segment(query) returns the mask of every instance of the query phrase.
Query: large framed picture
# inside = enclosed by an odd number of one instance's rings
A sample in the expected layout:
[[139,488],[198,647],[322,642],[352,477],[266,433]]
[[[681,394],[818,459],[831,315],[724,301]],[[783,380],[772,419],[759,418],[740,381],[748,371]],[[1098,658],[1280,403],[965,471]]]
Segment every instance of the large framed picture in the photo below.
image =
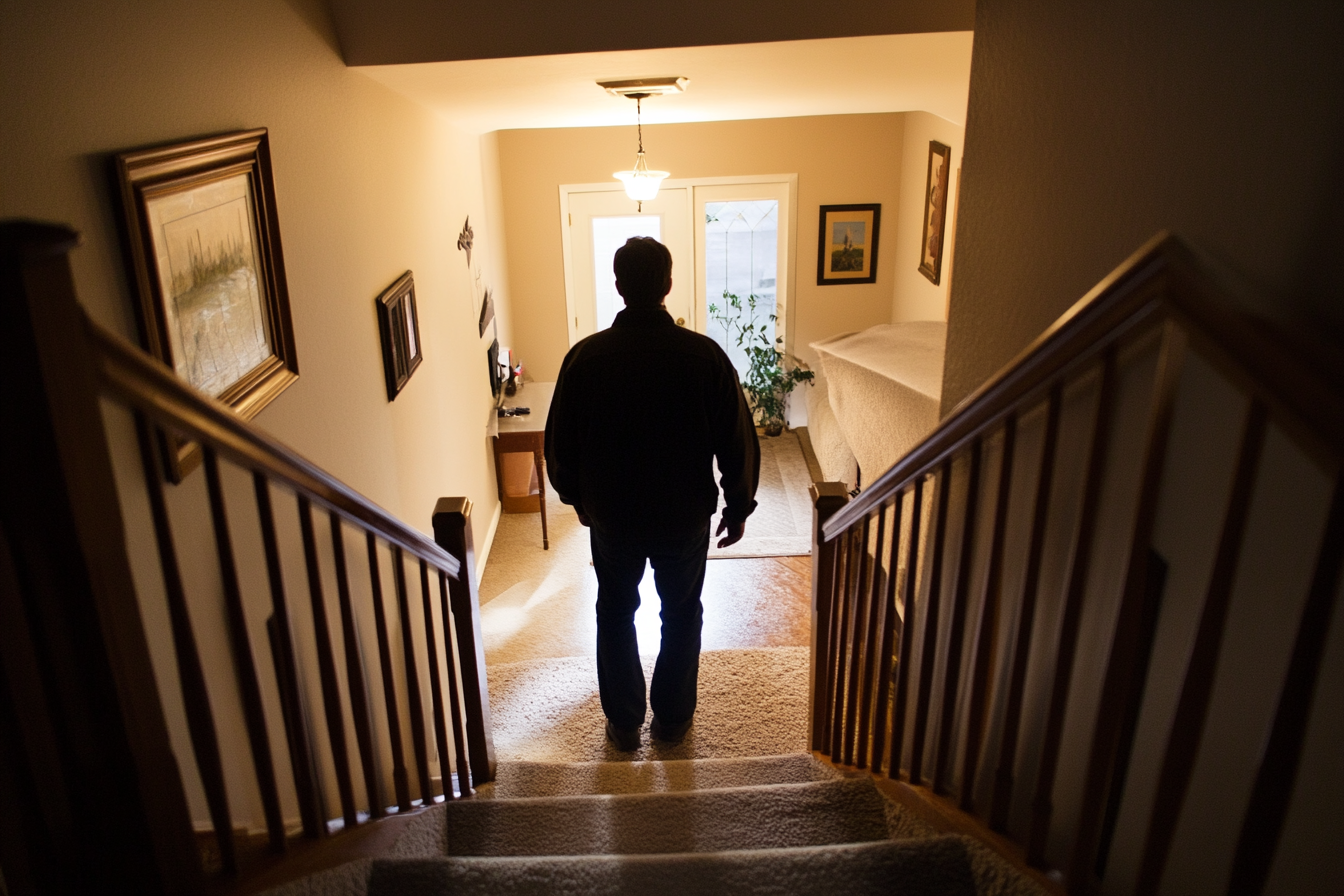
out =
[[[298,366],[283,262],[266,129],[259,129],[120,154],[114,160],[125,223],[125,246],[130,277],[136,297],[141,341],[146,350],[174,370],[177,376],[203,393],[222,402],[246,419],[251,419],[298,378]],[[200,457],[197,445],[164,435],[167,475],[175,483],[194,468]]]
[[874,283],[876,279],[878,243],[880,222],[880,204],[826,205],[820,207],[817,284],[824,285]]
[[935,285],[940,284],[950,168],[950,147],[935,141],[930,141],[926,184],[924,219],[919,270]]
[[408,270],[376,299],[376,306],[381,339],[388,401],[394,400],[423,360],[412,272]]

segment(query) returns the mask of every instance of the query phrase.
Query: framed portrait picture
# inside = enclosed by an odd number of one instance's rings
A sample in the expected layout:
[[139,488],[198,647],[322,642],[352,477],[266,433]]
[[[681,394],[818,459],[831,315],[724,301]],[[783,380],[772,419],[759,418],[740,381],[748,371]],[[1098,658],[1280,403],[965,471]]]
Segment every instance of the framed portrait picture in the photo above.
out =
[[[280,239],[266,129],[259,129],[120,154],[114,160],[125,224],[125,245],[129,273],[135,295],[142,346],[189,384],[250,420],[298,378],[298,368]],[[196,445],[165,434],[163,442],[168,478],[176,483],[200,461]]]
[[382,347],[388,401],[394,400],[423,360],[412,272],[407,271],[377,298],[376,304]]
[[950,174],[950,147],[935,141],[930,141],[926,184],[924,219],[919,270],[936,286],[940,283],[942,265],[946,212]]
[[874,283],[876,278],[881,205],[875,204],[825,205],[820,208],[817,284],[824,285]]

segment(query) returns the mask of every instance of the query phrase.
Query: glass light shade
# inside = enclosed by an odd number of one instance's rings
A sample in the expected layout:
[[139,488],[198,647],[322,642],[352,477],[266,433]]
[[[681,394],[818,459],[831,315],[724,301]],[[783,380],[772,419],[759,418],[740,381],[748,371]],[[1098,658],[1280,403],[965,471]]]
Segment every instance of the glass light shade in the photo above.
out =
[[635,166],[632,170],[615,172],[613,176],[622,181],[629,198],[639,201],[647,201],[656,197],[662,180],[669,176],[669,172],[652,170],[648,169],[644,152],[638,152]]

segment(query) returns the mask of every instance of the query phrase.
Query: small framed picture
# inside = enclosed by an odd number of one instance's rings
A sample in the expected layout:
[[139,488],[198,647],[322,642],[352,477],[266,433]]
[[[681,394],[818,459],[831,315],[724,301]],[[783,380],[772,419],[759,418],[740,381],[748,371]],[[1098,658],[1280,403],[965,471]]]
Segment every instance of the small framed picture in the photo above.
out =
[[826,205],[820,207],[817,284],[824,285],[874,283],[876,278],[881,204],[874,204]]
[[940,284],[950,169],[951,148],[936,141],[930,141],[926,185],[924,220],[922,235],[921,258],[918,270],[935,285]]
[[[298,368],[274,194],[267,130],[259,129],[120,154],[113,157],[124,218],[126,259],[137,303],[141,340],[144,348],[197,390],[226,404],[243,418],[251,419],[298,378]],[[176,483],[200,461],[198,446],[165,434],[163,443],[168,478]]]
[[376,303],[382,346],[388,402],[395,399],[423,360],[412,272],[407,271],[377,298]]

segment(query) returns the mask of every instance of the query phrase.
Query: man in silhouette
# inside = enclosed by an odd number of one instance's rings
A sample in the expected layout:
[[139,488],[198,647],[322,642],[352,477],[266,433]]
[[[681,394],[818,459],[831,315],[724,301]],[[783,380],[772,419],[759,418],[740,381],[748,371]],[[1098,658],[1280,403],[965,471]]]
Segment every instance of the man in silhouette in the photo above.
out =
[[746,519],[755,508],[760,459],[755,429],[732,363],[714,340],[676,325],[662,303],[671,289],[671,253],[652,237],[634,237],[614,253],[615,284],[626,305],[609,328],[579,341],[567,354],[558,377],[546,426],[545,454],[550,480],[561,501],[574,507],[582,524],[589,527],[592,557],[597,579],[597,669],[607,737],[623,752],[638,749],[646,710],[646,694],[634,623],[646,560],[652,565],[661,605],[661,644],[648,695],[653,714],[651,737],[671,744],[683,740],[695,711],[702,614],[701,601],[712,517],[719,499],[712,466],[717,459],[725,506],[715,535],[723,548],[742,539]]

